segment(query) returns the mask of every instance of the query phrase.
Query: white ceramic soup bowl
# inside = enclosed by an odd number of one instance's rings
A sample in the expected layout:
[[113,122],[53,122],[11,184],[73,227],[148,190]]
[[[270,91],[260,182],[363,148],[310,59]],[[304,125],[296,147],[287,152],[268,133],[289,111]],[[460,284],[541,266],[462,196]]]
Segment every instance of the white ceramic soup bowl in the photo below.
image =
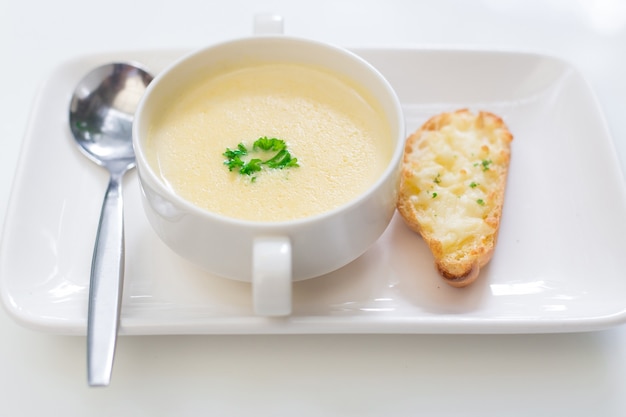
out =
[[[404,120],[400,103],[391,86],[379,72],[367,62],[347,50],[324,43],[281,35],[271,36],[253,36],[220,43],[198,51],[182,58],[161,72],[150,85],[138,108],[133,127],[133,139],[144,206],[147,218],[159,237],[176,253],[215,275],[252,283],[254,313],[264,316],[283,316],[292,313],[292,282],[320,276],[341,268],[363,254],[385,231],[394,213],[405,133]],[[210,212],[183,199],[164,182],[146,156],[146,142],[150,127],[159,110],[175,99],[188,82],[212,68],[236,67],[245,61],[266,62],[285,61],[326,68],[332,72],[345,75],[366,89],[379,105],[391,129],[391,156],[384,171],[366,191],[347,203],[317,215],[300,219],[268,222],[241,220]]]

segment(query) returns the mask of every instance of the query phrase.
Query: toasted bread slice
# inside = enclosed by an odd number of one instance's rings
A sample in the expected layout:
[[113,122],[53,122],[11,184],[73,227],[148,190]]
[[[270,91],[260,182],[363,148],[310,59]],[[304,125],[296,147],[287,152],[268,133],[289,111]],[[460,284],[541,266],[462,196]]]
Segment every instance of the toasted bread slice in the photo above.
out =
[[510,145],[513,137],[501,118],[488,112],[471,113],[467,108],[449,113],[443,113],[430,119],[406,140],[400,189],[397,205],[398,210],[410,228],[420,233],[434,255],[436,268],[448,284],[457,287],[463,287],[475,281],[481,268],[490,261],[495,248],[503,206],[506,181],[510,160]]

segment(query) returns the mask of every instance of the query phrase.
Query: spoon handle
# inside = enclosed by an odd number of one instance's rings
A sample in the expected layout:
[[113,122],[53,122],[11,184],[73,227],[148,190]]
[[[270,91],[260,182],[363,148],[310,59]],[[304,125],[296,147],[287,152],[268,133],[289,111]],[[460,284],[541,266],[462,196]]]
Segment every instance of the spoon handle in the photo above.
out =
[[124,269],[124,229],[123,220],[122,175],[112,175],[110,180],[103,203],[93,256],[90,282],[88,316],[87,339],[87,350],[88,382],[90,386],[108,386],[110,379],[115,351],[120,312]]

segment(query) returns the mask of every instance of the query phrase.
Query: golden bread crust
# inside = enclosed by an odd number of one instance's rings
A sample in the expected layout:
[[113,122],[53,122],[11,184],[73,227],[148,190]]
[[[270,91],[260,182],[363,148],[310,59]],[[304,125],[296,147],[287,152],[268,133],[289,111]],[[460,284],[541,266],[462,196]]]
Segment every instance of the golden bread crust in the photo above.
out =
[[501,219],[507,177],[510,161],[510,145],[513,137],[502,119],[494,114],[483,111],[474,114],[465,108],[454,112],[447,112],[432,117],[406,140],[397,209],[409,227],[421,235],[433,254],[438,271],[448,284],[457,287],[463,287],[475,281],[481,268],[491,260],[494,252]]

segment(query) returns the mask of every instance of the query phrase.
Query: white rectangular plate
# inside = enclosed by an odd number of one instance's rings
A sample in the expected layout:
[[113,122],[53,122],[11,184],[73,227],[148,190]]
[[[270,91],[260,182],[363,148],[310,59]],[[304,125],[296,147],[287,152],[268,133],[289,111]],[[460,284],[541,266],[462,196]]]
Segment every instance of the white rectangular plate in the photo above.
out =
[[[621,323],[626,319],[626,199],[623,179],[608,129],[591,89],[577,71],[558,59],[532,54],[482,51],[391,49],[356,49],[389,79],[402,100],[409,132],[416,129],[433,114],[463,108],[492,111],[504,118],[514,136],[510,173],[499,240],[495,255],[476,283],[465,289],[453,289],[441,281],[434,269],[431,255],[420,237],[407,229],[397,215],[383,237],[362,257],[333,274],[294,284],[294,315],[279,319],[256,317],[252,314],[250,285],[211,276],[176,256],[156,237],[144,217],[136,175],[129,175],[126,184],[126,275],[120,333],[125,334],[466,333],[535,333],[597,330]],[[67,123],[68,104],[74,85],[91,67],[113,60],[136,60],[157,72],[187,51],[141,51],[83,57],[64,64],[49,76],[38,95],[26,134],[8,210],[0,252],[0,280],[2,300],[9,314],[24,326],[61,334],[85,334],[91,254],[108,174],[81,155],[73,144]]]

